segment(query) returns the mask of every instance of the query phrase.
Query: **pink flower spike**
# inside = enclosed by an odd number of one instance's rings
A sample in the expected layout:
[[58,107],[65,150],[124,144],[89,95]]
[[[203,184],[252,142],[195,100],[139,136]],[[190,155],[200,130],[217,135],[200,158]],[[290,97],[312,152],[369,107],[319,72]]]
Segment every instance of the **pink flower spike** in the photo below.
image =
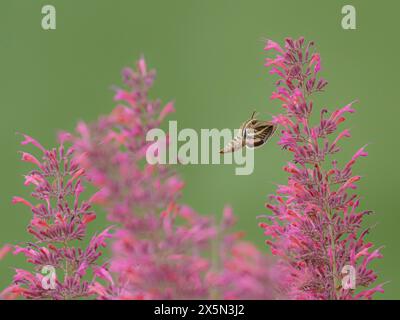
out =
[[336,138],[332,144],[332,146],[335,146],[339,141],[341,139],[345,137],[349,138],[350,137],[351,137],[350,131],[347,129],[346,129],[342,131]]
[[[289,299],[304,299],[327,300],[370,299],[375,292],[384,292],[381,286],[361,291],[370,286],[377,278],[377,274],[367,266],[371,260],[382,257],[379,248],[369,253],[372,243],[366,243],[364,239],[369,229],[362,229],[363,219],[370,211],[357,212],[360,197],[352,191],[357,188],[356,183],[361,177],[352,172],[355,160],[367,154],[362,147],[343,168],[339,167],[338,162],[330,157],[341,150],[338,145],[343,137],[351,137],[348,128],[337,134],[338,125],[344,121],[344,113],[353,113],[352,103],[334,111],[327,119],[328,109],[319,110],[319,120],[311,112],[316,109],[312,101],[314,93],[324,91],[327,81],[319,77],[321,57],[319,53],[311,53],[312,42],[305,44],[303,38],[295,39],[287,38],[285,46],[285,52],[278,55],[284,58],[283,64],[287,67],[280,73],[276,72],[273,62],[277,55],[266,62],[272,72],[278,75],[274,97],[282,100],[284,114],[273,117],[273,122],[283,126],[278,144],[292,154],[292,160],[284,169],[289,175],[286,184],[279,184],[275,193],[265,207],[273,214],[260,225],[268,238],[266,243],[277,257],[279,267],[283,270],[285,275],[279,286],[280,290],[287,292]],[[357,290],[348,290],[342,287],[341,267],[351,264],[357,271]]]
[[281,53],[284,53],[284,51],[279,45],[279,44],[271,40],[267,40],[267,43],[265,47],[264,46],[264,50],[268,51],[269,50],[273,50],[277,51]]
[[36,140],[29,136],[25,134],[23,134],[21,135],[25,138],[24,139],[21,143],[21,145],[24,145],[31,144],[35,146],[40,149],[40,150],[44,152],[45,150],[45,148]]
[[273,92],[270,98],[272,100],[278,99],[284,102],[288,102],[287,98],[280,94],[276,92]]
[[276,74],[277,74],[282,77],[284,77],[284,75],[282,71],[277,68],[273,67],[269,72],[271,75]]
[[14,196],[12,199],[12,204],[22,203],[23,204],[27,206],[32,209],[35,207],[31,204],[31,203],[24,199],[20,197]]
[[101,297],[105,297],[109,295],[108,294],[107,290],[104,286],[97,282],[96,282],[91,285],[90,285],[89,289],[89,293],[91,294],[95,294]]
[[85,141],[88,141],[90,137],[89,129],[85,123],[81,121],[77,124],[76,130],[81,134]]
[[361,292],[355,296],[355,299],[372,299],[372,297],[375,293],[380,292],[380,293],[384,293],[384,290],[382,285],[379,285],[375,287],[375,288],[367,290]]
[[92,213],[92,214],[85,215],[83,219],[82,220],[83,223],[86,224],[87,224],[95,220],[96,218],[96,214]]
[[[41,173],[36,169],[30,171],[25,177],[25,185],[33,185],[34,191],[30,194],[39,203],[35,206],[28,201],[20,197],[13,197],[12,204],[21,203],[30,208],[32,216],[26,231],[34,238],[24,246],[15,246],[14,254],[24,253],[28,263],[33,264],[35,268],[31,271],[19,269],[16,270],[13,280],[16,286],[13,290],[12,296],[19,294],[28,299],[52,299],[56,300],[86,298],[90,296],[89,288],[93,283],[83,278],[87,270],[93,271],[96,267],[97,260],[101,254],[101,247],[105,247],[107,235],[103,232],[85,248],[79,245],[80,241],[84,240],[87,230],[87,224],[95,219],[96,215],[87,201],[83,201],[79,198],[84,188],[82,184],[86,181],[85,170],[79,166],[79,162],[74,153],[74,149],[70,147],[65,151],[64,145],[60,144],[57,149],[43,150],[42,162],[30,154],[22,153],[22,160],[32,163],[40,167]],[[43,266],[52,266],[63,281],[56,279],[56,288],[48,291],[41,283],[43,275],[34,270],[41,270]],[[85,143],[90,139],[89,130],[82,122],[80,126],[80,132],[85,135]],[[33,140],[27,137],[28,142]]]
[[7,253],[11,251],[11,246],[9,245],[5,245],[1,248],[0,249],[0,260],[2,260]]
[[235,223],[235,219],[234,217],[232,208],[229,206],[225,206],[223,212],[223,216],[222,223],[224,227],[224,228],[228,228],[233,226]]
[[36,185],[34,186],[38,186],[45,181],[44,180],[40,175],[39,175],[35,173],[32,173],[32,174],[25,176],[25,180],[24,185],[27,186],[31,184]]
[[[84,169],[93,186],[100,190],[90,200],[107,212],[107,219],[116,224],[112,238],[113,244],[109,270],[103,266],[95,269],[95,278],[106,280],[107,286],[95,281],[90,287],[90,291],[103,299],[207,299],[234,296],[240,298],[256,298],[263,299],[275,297],[275,292],[271,284],[272,280],[269,273],[270,262],[257,250],[243,257],[238,257],[237,247],[241,242],[239,235],[230,230],[235,220],[231,209],[225,208],[221,223],[208,216],[199,214],[191,208],[181,203],[180,199],[184,183],[170,165],[146,164],[146,152],[151,145],[146,139],[147,132],[154,128],[159,128],[166,116],[174,110],[173,102],[168,103],[163,107],[158,99],[151,99],[149,93],[153,83],[155,72],[148,70],[143,58],[137,62],[135,69],[124,68],[123,77],[126,88],[118,91],[117,98],[123,101],[109,114],[102,116],[99,120],[87,125],[89,134],[76,133],[74,145],[78,157],[84,154]],[[105,238],[111,236],[107,233],[95,237],[90,241],[89,249],[101,247]],[[210,247],[215,247],[216,252],[215,257],[220,257],[221,262],[211,258]],[[158,140],[158,152],[168,139],[168,134],[165,139]],[[137,99],[137,104],[132,104],[129,99]],[[109,272],[118,276],[113,280]],[[154,147],[153,154],[157,152]]]
[[90,198],[89,202],[95,204],[105,204],[109,196],[110,192],[106,189],[103,189],[97,192]]
[[71,141],[72,137],[73,136],[69,133],[64,131],[60,131],[57,136],[58,138],[59,143],[62,145],[66,143],[67,142]]
[[144,57],[141,57],[138,62],[138,69],[141,75],[146,75],[147,73],[147,67]]
[[184,183],[179,179],[175,177],[172,177],[168,179],[166,183],[168,187],[170,190],[170,192],[175,193],[179,191],[184,187]]
[[40,168],[42,168],[42,166],[40,162],[32,155],[28,153],[24,152],[22,152],[22,155],[21,160],[23,161],[32,163],[36,165]]
[[94,270],[94,275],[95,275],[100,278],[104,280],[105,280],[111,284],[114,284],[113,278],[112,277],[108,271],[103,267],[96,267]]
[[365,151],[365,146],[361,148],[356,152],[352,158],[353,162],[354,161],[360,157],[364,157],[368,156],[368,152]]
[[309,64],[310,68],[313,64],[315,64],[314,69],[314,73],[318,73],[321,69],[321,59],[319,54],[314,54],[311,59]]
[[284,58],[280,56],[279,56],[274,59],[267,58],[266,61],[265,66],[268,67],[272,65],[274,65],[281,68],[286,69],[286,68],[283,62],[284,62]]
[[340,109],[333,112],[330,118],[331,120],[336,122],[340,119],[343,114],[347,112],[349,113],[353,113],[356,111],[352,108],[351,107],[353,103],[354,105],[354,102],[351,103]]
[[159,121],[161,121],[170,113],[171,113],[175,112],[174,103],[172,102],[168,102],[170,103],[166,104],[162,111],[160,113],[159,117]]
[[0,292],[0,299],[11,300],[15,300],[20,296],[23,291],[25,290],[17,285],[12,285],[2,290],[4,291]]

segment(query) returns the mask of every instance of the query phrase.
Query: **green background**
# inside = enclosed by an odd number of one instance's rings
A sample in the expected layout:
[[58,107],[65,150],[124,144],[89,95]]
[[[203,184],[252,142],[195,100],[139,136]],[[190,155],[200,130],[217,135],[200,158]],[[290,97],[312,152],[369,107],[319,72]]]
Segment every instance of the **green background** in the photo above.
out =
[[[79,119],[94,120],[100,114],[109,112],[113,106],[111,85],[121,85],[120,70],[127,65],[131,65],[143,52],[150,66],[158,70],[158,78],[152,95],[166,101],[175,99],[177,111],[170,119],[177,119],[179,128],[236,128],[255,108],[266,118],[280,110],[278,103],[268,100],[273,88],[273,80],[264,67],[263,37],[281,42],[286,36],[297,37],[303,35],[316,43],[323,59],[323,75],[331,83],[318,101],[318,107],[340,107],[355,99],[360,101],[356,106],[358,111],[346,124],[352,129],[353,137],[344,143],[340,161],[348,160],[359,147],[368,143],[369,156],[358,163],[355,170],[365,178],[361,181],[359,191],[363,198],[363,208],[375,210],[376,214],[368,218],[367,223],[375,226],[368,239],[379,246],[383,245],[385,258],[375,263],[381,282],[391,281],[385,286],[387,292],[377,298],[400,299],[400,274],[398,270],[399,217],[398,118],[400,112],[398,106],[399,95],[398,82],[399,68],[398,15],[400,7],[398,1],[320,1],[168,0],[122,1],[76,0],[60,1],[2,0],[0,6],[0,102],[2,123],[0,127],[1,155],[0,178],[0,243],[16,243],[30,239],[25,230],[31,214],[22,206],[11,206],[12,195],[28,196],[28,190],[23,187],[23,175],[30,167],[19,161],[20,139],[14,132],[24,132],[38,139],[46,146],[53,146],[57,129],[72,130]],[[278,148],[274,137],[273,142],[256,152],[255,172],[249,176],[235,176],[232,165],[203,165],[180,167],[180,171],[186,181],[184,200],[200,212],[219,215],[226,203],[232,205],[239,218],[239,227],[247,231],[247,237],[264,249],[262,232],[257,226],[256,215],[267,213],[264,204],[268,194],[273,193],[278,183],[285,183],[286,176],[281,169],[289,155]],[[13,266],[24,266],[22,257],[8,255],[0,264],[0,288],[10,283]],[[52,3],[57,9],[57,30],[44,32],[41,27],[41,7]],[[357,30],[342,30],[341,25],[341,7],[351,3],[357,8]],[[101,217],[91,229],[106,225],[105,219]]]

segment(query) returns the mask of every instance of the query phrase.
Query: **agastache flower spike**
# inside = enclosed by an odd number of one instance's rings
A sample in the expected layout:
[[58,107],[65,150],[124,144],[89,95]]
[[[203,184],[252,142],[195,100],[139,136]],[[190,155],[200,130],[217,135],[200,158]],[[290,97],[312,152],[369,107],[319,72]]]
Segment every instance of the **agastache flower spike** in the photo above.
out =
[[87,201],[80,201],[79,197],[84,190],[85,172],[73,158],[74,154],[72,147],[66,150],[63,143],[56,149],[46,150],[41,144],[25,134],[22,145],[33,144],[42,154],[41,160],[27,153],[23,153],[22,160],[35,164],[35,169],[25,176],[25,186],[33,186],[32,203],[20,197],[14,197],[12,201],[15,204],[23,204],[31,209],[32,215],[27,231],[34,237],[34,241],[22,246],[14,246],[14,254],[23,253],[26,257],[28,262],[34,265],[34,272],[17,269],[14,278],[14,284],[4,291],[8,294],[19,295],[31,299],[62,299],[89,298],[93,293],[89,290],[95,280],[89,280],[84,277],[90,269],[97,269],[96,261],[101,255],[100,248],[105,246],[105,240],[111,237],[108,229],[93,237],[86,248],[76,247],[70,243],[86,239],[87,224],[95,219],[96,215],[91,209],[91,204]]
[[[13,285],[1,291],[0,292],[0,300],[11,300],[15,299],[19,296],[18,287],[19,286]],[[7,244],[0,248],[0,261],[12,250],[12,246]]]
[[[90,286],[91,291],[98,294],[101,299],[164,299],[255,298],[263,299],[274,298],[274,289],[271,285],[270,262],[251,245],[246,245],[229,231],[233,221],[232,211],[226,210],[221,228],[210,217],[202,216],[189,207],[178,202],[184,183],[170,167],[159,164],[151,165],[146,162],[146,152],[153,142],[146,141],[146,134],[150,129],[159,127],[167,115],[175,110],[172,101],[163,107],[159,100],[150,100],[148,93],[154,81],[155,72],[148,69],[143,57],[137,63],[137,69],[125,68],[122,74],[127,89],[116,89],[115,100],[119,103],[109,115],[103,116],[96,122],[88,124],[82,122],[78,124],[76,137],[63,133],[61,137],[72,140],[76,153],[76,159],[98,191],[90,200],[107,212],[109,220],[117,224],[110,268],[113,278],[103,269],[97,269],[95,273],[98,278],[107,281],[109,285],[103,285],[97,282]],[[209,260],[210,250],[215,258]]]
[[[327,166],[328,158],[340,151],[338,144],[342,139],[351,137],[347,128],[330,140],[348,113],[353,113],[352,103],[329,114],[324,108],[321,112],[319,123],[312,127],[310,118],[314,109],[311,99],[314,93],[323,91],[328,82],[319,76],[321,69],[321,58],[319,54],[311,52],[314,43],[305,44],[304,37],[296,40],[287,38],[284,49],[274,42],[269,40],[265,49],[275,51],[276,57],[267,59],[267,67],[272,68],[270,73],[278,74],[279,78],[271,98],[280,100],[285,112],[274,117],[274,122],[281,125],[282,130],[279,145],[293,154],[293,160],[286,165],[284,169],[289,175],[287,185],[278,187],[277,194],[270,197],[271,201],[266,207],[272,211],[272,216],[268,216],[269,223],[260,223],[268,238],[267,242],[273,254],[280,258],[281,271],[285,275],[280,287],[292,299],[370,299],[375,292],[384,292],[381,285],[368,289],[377,277],[376,273],[367,267],[372,260],[382,257],[378,249],[371,251],[372,243],[366,243],[364,239],[369,230],[362,231],[361,224],[364,216],[371,212],[358,210],[360,201],[358,196],[352,193],[361,177],[353,174],[352,169],[356,160],[367,155],[362,147],[343,168],[339,168],[337,161],[333,160],[331,169]],[[344,275],[354,278],[344,280]]]

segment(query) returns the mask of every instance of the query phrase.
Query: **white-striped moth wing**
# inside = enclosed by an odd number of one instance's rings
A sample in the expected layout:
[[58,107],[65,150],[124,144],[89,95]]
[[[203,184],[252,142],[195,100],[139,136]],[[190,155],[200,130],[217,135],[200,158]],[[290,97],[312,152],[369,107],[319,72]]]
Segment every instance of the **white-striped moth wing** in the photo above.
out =
[[274,133],[277,127],[276,125],[271,122],[267,121],[261,121],[254,118],[255,112],[254,112],[249,120],[243,123],[240,129],[239,134],[222,149],[221,148],[220,153],[225,153],[234,152],[246,146],[249,148],[254,148],[259,147],[265,144],[268,140]]
[[249,126],[244,133],[245,137],[245,143],[248,148],[256,148],[261,146],[265,144],[274,133],[276,129],[276,125],[268,121],[260,121],[256,120],[254,124]]

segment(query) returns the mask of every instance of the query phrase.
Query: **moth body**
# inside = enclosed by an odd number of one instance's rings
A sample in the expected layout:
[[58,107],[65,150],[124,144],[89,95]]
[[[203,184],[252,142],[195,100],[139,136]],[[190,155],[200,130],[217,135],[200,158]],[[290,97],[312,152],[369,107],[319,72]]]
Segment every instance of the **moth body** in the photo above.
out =
[[232,152],[239,150],[245,146],[249,148],[255,148],[260,147],[266,143],[276,130],[277,126],[273,123],[269,121],[264,121],[258,120],[254,118],[255,112],[254,112],[249,120],[245,121],[240,128],[239,133],[236,137],[232,140],[222,149],[220,151],[221,154]]

